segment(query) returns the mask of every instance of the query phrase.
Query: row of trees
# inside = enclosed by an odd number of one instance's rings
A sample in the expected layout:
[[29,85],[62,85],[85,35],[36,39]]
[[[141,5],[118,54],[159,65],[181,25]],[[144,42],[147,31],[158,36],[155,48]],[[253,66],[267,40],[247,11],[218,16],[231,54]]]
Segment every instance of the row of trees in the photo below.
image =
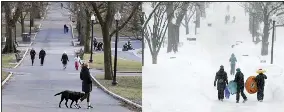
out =
[[[284,2],[244,2],[240,4],[242,5],[249,14],[251,19],[250,20],[250,30],[252,34],[256,34],[257,30],[259,30],[259,27],[261,23],[265,23],[262,25],[264,25],[263,30],[261,34],[262,42],[261,55],[268,55],[268,47],[269,43],[268,43],[270,32],[272,28],[272,21],[271,19],[272,15],[276,15],[278,17],[284,16]],[[283,27],[284,25],[283,18],[280,18],[280,20],[278,20],[276,27]],[[252,22],[252,18],[254,18],[254,22]],[[252,35],[255,36],[257,35]],[[252,28],[253,27],[255,28]]]
[[[80,41],[80,45],[84,45],[84,52],[87,53],[91,52],[90,49],[90,37],[91,29],[90,29],[92,24],[90,19],[93,13],[96,17],[95,24],[100,25],[104,46],[104,61],[105,79],[107,80],[111,80],[113,75],[112,61],[111,54],[111,38],[118,32],[131,31],[137,38],[141,38],[141,23],[142,9],[141,2],[69,2],[71,7],[69,9],[75,17],[76,19],[76,28],[78,32],[78,37]],[[121,13],[122,17],[120,21],[119,20],[119,25],[117,29],[115,26],[114,14],[118,11]],[[124,33],[119,33],[122,34]],[[97,37],[100,38],[102,37]]]
[[[182,24],[184,26],[186,30],[186,34],[189,34],[189,23],[192,19],[192,18],[195,14],[195,21],[196,27],[199,27],[200,21],[200,17],[205,17],[205,2],[145,2],[143,5],[144,10],[150,14],[144,14],[144,19],[146,20],[143,24],[142,30],[144,30],[144,35],[150,49],[150,50],[152,57],[152,63],[155,64],[157,63],[157,57],[163,42],[164,42],[166,34],[167,32],[168,41],[167,52],[178,52],[179,38],[180,38],[179,29]],[[150,9],[154,9],[151,11],[146,11]]]
[[16,27],[17,22],[19,22],[21,25],[21,33],[24,33],[25,31],[25,19],[28,13],[29,15],[30,13],[31,23],[30,21],[32,28],[34,25],[34,19],[38,19],[44,16],[46,8],[47,8],[48,2],[2,2],[1,9],[2,7],[2,11],[1,14],[3,14],[4,12],[5,18],[4,18],[6,29],[6,34],[4,35],[6,38],[6,43],[2,53],[11,53],[18,52],[14,43],[15,39],[12,35],[16,32],[14,27]]

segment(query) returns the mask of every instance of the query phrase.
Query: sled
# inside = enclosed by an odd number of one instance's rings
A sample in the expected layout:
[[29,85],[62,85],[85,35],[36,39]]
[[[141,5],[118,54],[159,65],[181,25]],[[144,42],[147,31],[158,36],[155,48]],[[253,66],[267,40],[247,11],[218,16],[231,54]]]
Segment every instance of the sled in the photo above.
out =
[[233,81],[230,81],[227,87],[230,94],[232,94],[232,95],[237,93],[237,83],[232,80]]
[[253,94],[257,92],[258,91],[256,81],[255,80],[256,76],[252,76],[248,77],[245,83],[245,87],[247,92],[251,94]]
[[224,94],[227,100],[228,98],[229,100],[230,94],[228,87],[226,87],[224,91]]

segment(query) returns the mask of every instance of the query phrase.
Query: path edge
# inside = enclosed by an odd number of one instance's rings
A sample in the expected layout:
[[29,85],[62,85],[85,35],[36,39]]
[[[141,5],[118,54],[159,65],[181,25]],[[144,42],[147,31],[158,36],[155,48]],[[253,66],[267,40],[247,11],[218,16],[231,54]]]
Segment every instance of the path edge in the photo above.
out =
[[10,78],[13,74],[12,72],[9,72],[9,74],[1,84],[3,84],[1,86],[5,85],[5,84]]
[[105,88],[102,84],[100,84],[98,80],[95,79],[93,75],[91,75],[92,80],[94,81],[96,85],[106,93],[115,98],[115,99],[119,99],[118,100],[123,102],[130,106],[135,108],[139,110],[142,110],[142,106],[129,100],[114,93]]
[[16,65],[12,68],[17,68],[22,62],[26,56],[28,51],[31,49],[29,48],[27,48],[22,58],[17,65]]

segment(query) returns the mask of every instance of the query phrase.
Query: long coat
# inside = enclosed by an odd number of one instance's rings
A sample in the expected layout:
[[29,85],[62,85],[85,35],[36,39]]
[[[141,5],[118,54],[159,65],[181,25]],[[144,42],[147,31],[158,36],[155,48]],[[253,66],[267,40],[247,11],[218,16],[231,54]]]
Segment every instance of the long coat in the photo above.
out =
[[80,78],[82,81],[82,91],[87,93],[92,91],[92,81],[89,70],[86,66],[83,66],[80,73]]
[[64,53],[62,56],[61,60],[63,64],[67,64],[67,61],[69,61],[67,54]]
[[36,52],[34,51],[36,50],[31,50],[30,53],[31,59],[35,59]]
[[227,73],[223,70],[225,69],[220,69],[216,74],[214,82],[214,86],[215,85],[217,80],[217,90],[224,90],[226,86],[227,83],[228,85],[228,80]]
[[43,58],[44,60],[44,58],[46,54],[47,53],[43,50],[42,49],[39,53],[39,57],[40,59]]

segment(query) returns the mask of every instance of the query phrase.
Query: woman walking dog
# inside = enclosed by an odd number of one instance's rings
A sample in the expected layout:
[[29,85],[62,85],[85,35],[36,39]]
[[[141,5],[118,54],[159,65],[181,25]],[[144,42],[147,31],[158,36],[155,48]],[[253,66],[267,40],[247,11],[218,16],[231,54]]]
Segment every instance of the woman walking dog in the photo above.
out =
[[87,98],[87,101],[88,109],[93,108],[90,103],[90,93],[92,90],[92,81],[89,70],[88,65],[89,64],[83,63],[82,66],[80,74],[80,78],[82,81],[82,91],[86,93],[85,94],[80,100],[81,102],[85,99]]

